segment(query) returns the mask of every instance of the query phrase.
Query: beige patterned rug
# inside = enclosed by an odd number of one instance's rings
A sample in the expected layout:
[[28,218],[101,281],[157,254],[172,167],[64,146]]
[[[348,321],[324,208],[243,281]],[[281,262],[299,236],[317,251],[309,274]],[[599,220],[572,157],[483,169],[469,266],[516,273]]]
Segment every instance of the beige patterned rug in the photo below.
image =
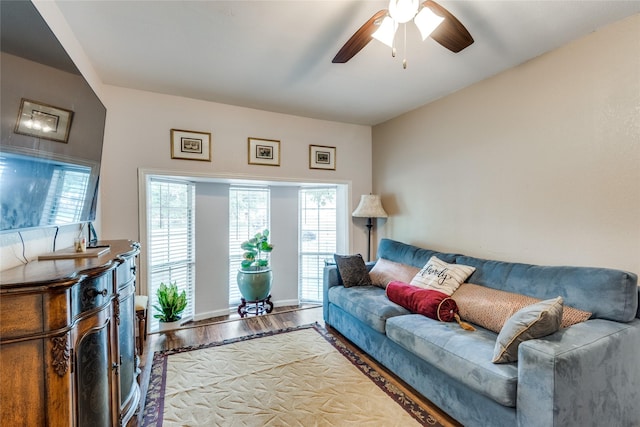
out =
[[428,425],[443,426],[435,418],[344,345],[341,341],[320,326],[316,324],[299,328],[295,328],[195,347],[183,348],[154,353],[152,369],[142,426],[411,426]]

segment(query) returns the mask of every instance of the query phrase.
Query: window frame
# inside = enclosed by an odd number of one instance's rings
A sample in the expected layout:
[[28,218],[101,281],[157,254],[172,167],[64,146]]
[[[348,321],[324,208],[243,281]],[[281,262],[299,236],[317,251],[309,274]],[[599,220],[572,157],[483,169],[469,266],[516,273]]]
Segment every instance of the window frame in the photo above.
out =
[[[202,183],[215,183],[229,185],[253,186],[258,185],[297,187],[303,186],[336,185],[338,192],[338,253],[348,253],[354,227],[351,217],[352,203],[352,184],[351,180],[331,179],[315,181],[277,177],[268,177],[252,175],[232,176],[228,173],[182,171],[178,172],[174,169],[147,168],[141,167],[138,171],[138,234],[137,239],[141,243],[136,288],[136,294],[149,295],[149,277],[147,261],[147,220],[146,216],[147,206],[147,181],[152,177],[162,177],[188,180],[197,184]],[[213,316],[236,313],[236,307],[229,307],[225,299],[224,307],[214,307],[206,300],[199,300],[202,296],[209,298],[209,288],[206,284],[198,283],[201,279],[196,279],[196,285],[194,289],[194,297],[197,301],[198,311],[195,315],[194,320],[201,320],[209,317],[198,317],[210,313],[217,313]],[[220,280],[224,280],[222,287],[228,290],[228,272],[224,272]],[[133,236],[123,224],[119,229],[124,233]],[[227,235],[226,230],[219,238],[223,238]],[[222,265],[227,265],[228,260],[224,259]]]
[[[189,181],[155,176],[149,178],[147,182],[146,228],[147,248],[145,255],[148,272],[147,278],[148,294],[151,308],[158,302],[156,293],[159,283],[154,286],[154,276],[169,276],[166,280],[157,279],[156,282],[170,282],[177,281],[179,291],[186,290],[188,303],[181,320],[186,321],[192,319],[195,313],[195,299],[194,301],[196,279],[195,225],[195,183]],[[156,183],[171,185],[184,185],[188,205],[178,209],[186,211],[177,213],[185,215],[186,230],[163,236],[165,243],[158,241],[158,247],[154,249],[153,234],[153,221],[154,207],[152,186]],[[167,261],[154,264],[154,250],[162,250],[165,244]],[[150,329],[155,330],[159,325],[153,316],[149,316]],[[169,228],[172,221],[169,214],[164,212],[166,222]],[[162,209],[169,210],[176,208],[169,206]],[[181,257],[172,258],[173,255],[185,255]],[[185,240],[184,246],[180,246],[180,242]],[[176,276],[183,278],[178,281]]]
[[[298,250],[298,299],[300,303],[322,303],[323,299],[322,280],[323,271],[326,260],[333,258],[333,254],[337,252],[339,236],[338,235],[338,191],[336,185],[329,185],[325,186],[301,187],[298,193],[298,219],[299,223]],[[304,198],[306,194],[315,191],[327,191],[332,190],[333,208],[323,208],[320,206],[309,208],[305,207],[306,203]],[[324,251],[312,251],[304,250],[306,238],[306,233],[313,233],[319,249],[323,243],[320,239],[320,233],[333,233],[333,244],[330,248]],[[303,223],[306,211],[317,210],[317,224],[316,228],[306,227]],[[330,229],[323,225],[323,220],[320,213],[324,210],[331,210],[333,213],[333,220]],[[305,257],[316,257],[315,275],[313,272],[305,271],[305,267],[309,264],[305,261]],[[315,287],[306,283],[309,281],[316,281]],[[310,297],[312,293],[316,294],[315,298]]]

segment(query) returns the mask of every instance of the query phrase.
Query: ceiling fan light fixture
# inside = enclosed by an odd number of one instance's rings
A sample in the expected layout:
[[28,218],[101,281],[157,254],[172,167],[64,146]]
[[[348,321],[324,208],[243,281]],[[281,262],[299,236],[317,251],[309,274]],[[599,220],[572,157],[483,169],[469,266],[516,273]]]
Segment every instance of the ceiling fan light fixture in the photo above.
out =
[[334,63],[344,63],[348,61],[359,52],[374,38],[392,48],[392,57],[395,50],[395,35],[400,23],[405,23],[404,40],[404,50],[406,59],[406,22],[413,20],[420,32],[423,40],[429,37],[445,48],[454,53],[458,53],[474,43],[474,39],[461,22],[451,13],[433,0],[390,0],[388,9],[379,10],[360,27],[347,41],[338,52],[332,61]]
[[437,15],[430,9],[425,7],[414,17],[414,22],[418,28],[421,34],[423,41],[443,22],[445,18]]
[[389,5],[389,13],[392,18],[398,23],[405,23],[409,21],[416,16],[420,4],[419,0],[390,0]]
[[372,34],[372,37],[381,42],[392,48],[395,36],[396,31],[398,27],[398,23],[394,21],[391,17],[385,16],[380,24],[378,29]]

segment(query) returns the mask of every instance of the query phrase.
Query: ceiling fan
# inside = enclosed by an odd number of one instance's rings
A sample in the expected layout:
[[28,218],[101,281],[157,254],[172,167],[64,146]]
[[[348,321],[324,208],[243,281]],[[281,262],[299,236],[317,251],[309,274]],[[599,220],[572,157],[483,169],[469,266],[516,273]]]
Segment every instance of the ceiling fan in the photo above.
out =
[[[466,48],[474,42],[473,38],[461,22],[447,10],[432,0],[426,0],[420,5],[420,0],[390,0],[389,9],[384,9],[377,12],[355,32],[339,51],[331,62],[336,63],[346,63],[361,50],[374,38],[378,39],[391,47],[395,57],[394,37],[399,24],[403,24],[413,19],[422,34],[423,40],[430,37],[446,48],[456,53]],[[406,59],[402,63],[406,69]]]

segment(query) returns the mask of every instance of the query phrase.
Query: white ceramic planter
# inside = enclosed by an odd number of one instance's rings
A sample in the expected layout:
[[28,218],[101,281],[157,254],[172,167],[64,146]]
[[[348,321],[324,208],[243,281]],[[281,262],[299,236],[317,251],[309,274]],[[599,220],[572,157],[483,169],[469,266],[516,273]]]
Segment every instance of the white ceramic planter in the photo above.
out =
[[182,319],[172,322],[167,322],[159,321],[159,326],[158,331],[161,332],[173,330],[177,329],[181,326],[182,320]]

